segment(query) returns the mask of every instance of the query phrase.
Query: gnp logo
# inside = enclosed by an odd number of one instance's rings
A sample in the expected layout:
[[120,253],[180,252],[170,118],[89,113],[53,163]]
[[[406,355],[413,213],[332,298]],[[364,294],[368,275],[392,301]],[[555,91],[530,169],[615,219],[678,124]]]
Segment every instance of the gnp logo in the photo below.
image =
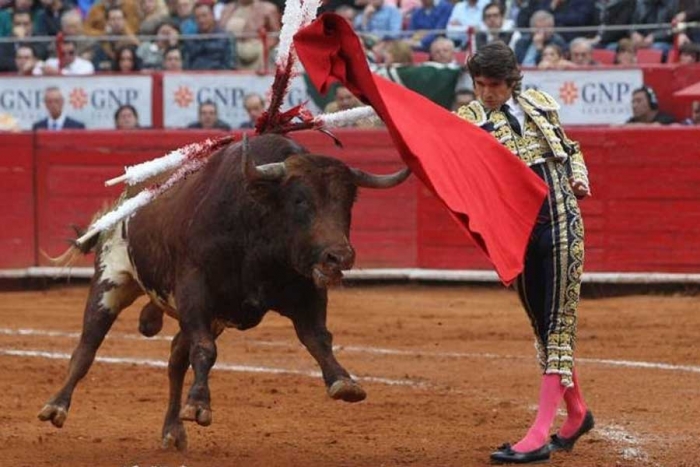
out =
[[175,91],[173,95],[174,100],[177,105],[182,108],[188,107],[193,102],[194,98],[193,93],[189,87],[180,85]]
[[81,109],[87,105],[88,101],[88,96],[85,90],[81,88],[75,88],[70,91],[69,96],[69,102],[72,107],[77,110]]
[[568,81],[563,83],[559,90],[559,95],[561,100],[564,104],[569,105],[573,104],[578,99],[579,95],[579,91],[577,87],[574,82]]

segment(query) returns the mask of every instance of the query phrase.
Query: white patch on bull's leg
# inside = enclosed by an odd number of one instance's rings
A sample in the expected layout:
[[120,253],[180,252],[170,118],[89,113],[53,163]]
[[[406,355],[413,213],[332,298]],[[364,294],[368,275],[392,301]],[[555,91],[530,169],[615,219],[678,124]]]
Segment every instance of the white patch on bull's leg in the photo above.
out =
[[342,400],[348,402],[358,402],[364,400],[366,397],[366,393],[360,384],[349,378],[340,378],[333,383],[328,389],[328,393],[331,398],[335,400]]
[[101,307],[113,313],[118,313],[125,305],[125,300],[128,300],[123,291],[122,286],[130,284],[135,277],[135,272],[128,255],[126,240],[121,237],[122,225],[121,223],[107,233],[101,247],[99,254],[99,260],[98,271],[100,283],[107,283],[109,286],[103,294],[99,303]]

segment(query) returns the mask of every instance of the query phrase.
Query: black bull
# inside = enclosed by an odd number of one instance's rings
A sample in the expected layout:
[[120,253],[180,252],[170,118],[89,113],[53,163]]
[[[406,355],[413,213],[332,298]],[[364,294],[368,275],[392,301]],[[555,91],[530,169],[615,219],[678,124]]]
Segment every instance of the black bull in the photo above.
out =
[[[269,309],[291,319],[298,337],[321,367],[328,393],[332,398],[353,402],[364,400],[366,393],[333,356],[331,333],[326,329],[327,286],[337,282],[354,263],[355,252],[349,241],[351,211],[358,187],[387,188],[400,184],[410,173],[408,169],[382,177],[350,168],[336,159],[310,154],[295,142],[278,135],[266,135],[226,147],[212,156],[206,166],[109,231],[101,233],[95,244],[95,271],[85,309],[82,334],[70,361],[68,374],[61,389],[45,404],[38,417],[59,427],[65,423],[75,385],[86,375],[102,342],[121,310],[145,293],[152,299],[141,312],[140,330],[150,336],[161,330],[163,312],[179,320],[180,330],[172,341],[169,363],[170,398],[162,432],[163,446],[186,449],[186,435],[182,420],[192,420],[205,427],[212,422],[208,376],[217,354],[215,340],[227,326],[244,330],[256,326]],[[184,407],[180,407],[185,374],[191,364],[195,376]]]

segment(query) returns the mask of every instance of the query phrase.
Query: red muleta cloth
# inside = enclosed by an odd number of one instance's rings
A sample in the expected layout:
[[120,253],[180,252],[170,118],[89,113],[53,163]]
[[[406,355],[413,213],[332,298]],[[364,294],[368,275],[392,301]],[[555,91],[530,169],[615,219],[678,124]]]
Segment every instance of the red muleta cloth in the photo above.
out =
[[527,244],[538,213],[548,192],[546,184],[531,170],[487,132],[433,103],[419,94],[371,73],[360,41],[346,20],[336,14],[326,13],[294,35],[294,43],[297,53],[313,83],[323,95],[332,83],[339,81],[364,102],[372,106],[386,125],[395,145],[405,162],[419,178],[447,207],[455,220],[473,239],[493,264],[502,282],[508,285],[522,272]]

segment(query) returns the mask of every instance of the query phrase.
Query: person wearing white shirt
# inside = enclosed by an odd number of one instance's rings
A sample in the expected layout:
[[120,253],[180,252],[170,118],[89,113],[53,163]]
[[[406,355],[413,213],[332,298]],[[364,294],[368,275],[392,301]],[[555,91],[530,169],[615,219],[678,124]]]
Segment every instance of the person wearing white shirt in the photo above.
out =
[[63,45],[61,51],[63,62],[61,67],[59,59],[55,57],[47,60],[40,66],[34,68],[33,73],[35,75],[92,75],[95,71],[93,64],[89,61],[81,57],[77,56],[77,47],[75,42],[67,41]]
[[484,7],[488,4],[490,0],[463,0],[455,4],[447,24],[447,36],[459,45],[464,45],[467,41],[466,32],[469,27],[473,27],[477,30],[481,27],[482,21],[482,12]]

